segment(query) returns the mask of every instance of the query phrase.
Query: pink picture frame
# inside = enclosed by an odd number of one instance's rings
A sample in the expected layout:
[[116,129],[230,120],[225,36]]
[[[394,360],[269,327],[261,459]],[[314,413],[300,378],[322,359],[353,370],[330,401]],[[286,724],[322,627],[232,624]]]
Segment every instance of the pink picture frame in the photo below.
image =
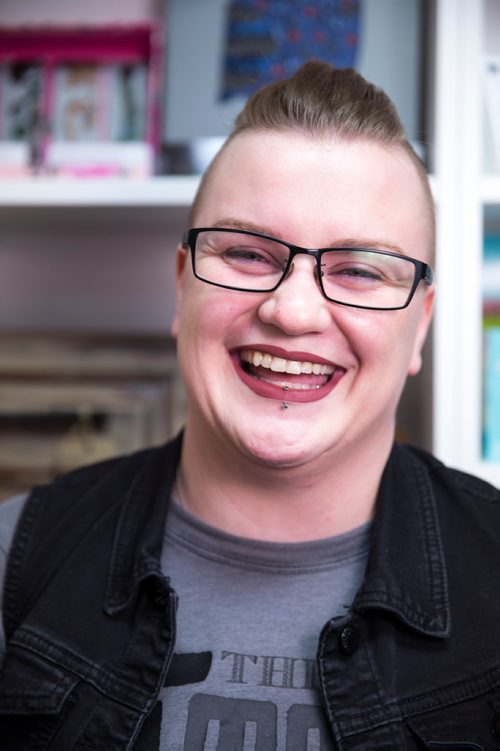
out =
[[[162,105],[163,59],[163,30],[159,21],[132,25],[119,25],[64,27],[32,27],[0,28],[0,66],[35,65],[40,72],[41,80],[38,106],[40,122],[44,123],[43,132],[38,134],[39,161],[43,164],[50,146],[54,139],[54,128],[56,113],[57,78],[65,68],[71,70],[71,66],[93,66],[98,70],[102,68],[100,102],[97,108],[104,118],[107,97],[106,84],[106,72],[113,66],[140,66],[145,71],[144,112],[140,113],[144,121],[143,140],[147,143],[155,157],[160,153],[162,135]],[[5,105],[0,86],[0,113]],[[0,139],[5,139],[5,135],[0,131]]]

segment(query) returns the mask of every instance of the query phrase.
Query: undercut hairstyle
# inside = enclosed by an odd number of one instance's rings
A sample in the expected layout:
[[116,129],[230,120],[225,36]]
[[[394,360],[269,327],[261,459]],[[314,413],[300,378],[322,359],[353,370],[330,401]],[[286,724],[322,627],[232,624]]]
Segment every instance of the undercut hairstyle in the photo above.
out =
[[245,132],[266,131],[291,132],[322,140],[334,137],[349,140],[358,138],[372,141],[390,149],[399,149],[408,155],[415,167],[421,182],[429,221],[431,240],[430,256],[433,261],[435,242],[435,213],[434,202],[425,167],[407,139],[397,111],[391,99],[382,89],[370,83],[352,68],[337,68],[318,60],[312,60],[302,65],[290,78],[271,83],[254,93],[248,100],[236,120],[233,130],[216,156],[203,175],[189,217],[189,222],[191,226],[220,155],[234,138]]

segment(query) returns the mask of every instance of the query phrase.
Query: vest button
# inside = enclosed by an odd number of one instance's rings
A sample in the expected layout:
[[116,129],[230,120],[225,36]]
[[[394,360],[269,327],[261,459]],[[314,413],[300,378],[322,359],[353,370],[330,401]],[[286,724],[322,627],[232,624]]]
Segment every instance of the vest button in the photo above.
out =
[[357,649],[359,641],[359,633],[357,628],[353,624],[348,624],[341,629],[338,636],[338,646],[341,653],[348,656],[353,654]]
[[492,735],[496,741],[500,741],[500,713],[497,713],[493,718],[490,726]]

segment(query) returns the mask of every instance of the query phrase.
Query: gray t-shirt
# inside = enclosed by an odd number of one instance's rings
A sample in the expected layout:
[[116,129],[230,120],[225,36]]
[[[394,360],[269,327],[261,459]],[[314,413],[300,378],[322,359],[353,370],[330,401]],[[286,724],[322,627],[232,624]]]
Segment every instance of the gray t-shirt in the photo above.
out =
[[[370,542],[371,524],[336,537],[307,543],[271,543],[236,537],[207,526],[172,502],[167,521],[161,565],[179,596],[175,653],[158,701],[138,740],[138,748],[167,751],[245,751],[249,749],[280,751],[290,750],[327,751],[332,747],[317,687],[315,656],[319,634],[325,622],[348,609],[362,580]],[[26,498],[21,496],[0,504],[0,587],[3,583],[5,562],[17,520]],[[0,657],[3,651],[3,632],[0,628]]]
[[173,663],[160,697],[163,712],[157,711],[161,749],[172,751],[217,751],[308,749],[326,750],[333,747],[323,714],[316,678],[315,658],[320,630],[330,618],[344,613],[351,603],[363,577],[370,541],[371,524],[333,538],[303,543],[271,543],[235,537],[205,525],[173,503],[166,527],[162,564],[179,596],[177,641]]
[[[3,593],[6,565],[8,555],[17,522],[28,495],[24,494],[9,499],[0,503],[0,593]],[[5,641],[3,625],[3,597],[0,597],[0,663],[1,663],[5,648]]]

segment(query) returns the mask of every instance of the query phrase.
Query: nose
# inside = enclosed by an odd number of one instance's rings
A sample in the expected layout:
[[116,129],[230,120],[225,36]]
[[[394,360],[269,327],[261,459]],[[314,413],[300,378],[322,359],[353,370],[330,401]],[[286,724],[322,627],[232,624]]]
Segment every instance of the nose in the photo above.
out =
[[289,335],[298,335],[306,333],[320,333],[326,330],[331,322],[331,305],[322,294],[316,276],[315,264],[312,258],[296,257],[287,276],[276,290],[268,294],[259,307],[259,317],[264,323],[276,326]]

